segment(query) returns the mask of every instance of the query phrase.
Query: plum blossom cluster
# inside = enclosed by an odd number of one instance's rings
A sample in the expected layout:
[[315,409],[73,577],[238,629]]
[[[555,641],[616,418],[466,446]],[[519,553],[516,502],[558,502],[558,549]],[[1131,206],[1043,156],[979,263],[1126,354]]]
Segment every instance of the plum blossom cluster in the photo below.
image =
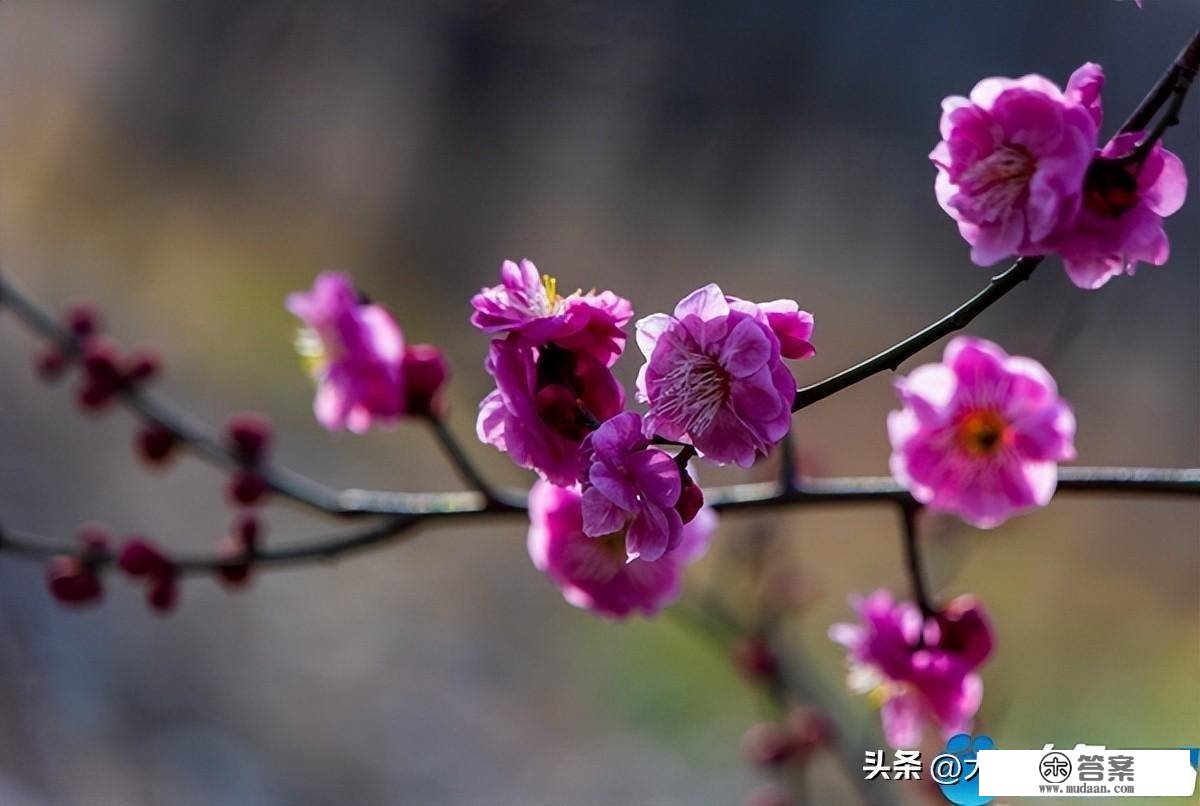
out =
[[1097,137],[1104,118],[1101,95],[1105,79],[1101,66],[1087,62],[1071,75],[1064,90],[1043,76],[1029,75],[1016,79],[988,78],[978,83],[968,97],[951,96],[942,101],[941,137],[930,157],[937,169],[936,196],[943,209],[956,221],[961,235],[971,246],[972,261],[987,266],[1009,256],[1060,254],[1070,280],[1083,289],[1097,289],[1119,274],[1133,274],[1139,262],[1162,266],[1169,258],[1169,245],[1162,221],[1182,206],[1188,182],[1181,160],[1156,141],[1144,146],[1145,132],[1123,132],[1101,146]]
[[829,637],[847,649],[848,686],[857,693],[868,694],[880,705],[885,737],[895,747],[918,747],[926,724],[938,728],[943,738],[971,730],[972,721],[982,701],[983,684],[976,670],[992,653],[993,636],[988,617],[979,602],[969,595],[953,599],[938,613],[926,615],[913,603],[895,601],[890,592],[880,589],[863,599],[851,600],[860,622],[832,625]]
[[[708,285],[682,299],[672,315],[656,314],[636,323],[637,342],[646,360],[637,379],[637,399],[649,406],[645,415],[625,409],[626,396],[612,369],[627,343],[625,328],[634,316],[630,302],[608,291],[559,295],[556,280],[541,274],[530,260],[502,264],[500,285],[481,290],[473,299],[472,324],[492,337],[486,367],[497,386],[479,405],[478,438],[508,454],[518,465],[535,470],[544,479],[531,502],[530,551],[536,565],[561,587],[569,601],[613,617],[637,610],[650,615],[675,594],[679,569],[697,554],[695,534],[710,530],[701,491],[686,466],[692,454],[715,464],[752,465],[788,434],[796,383],[782,359],[811,357],[813,318],[790,299],[758,304],[725,295],[717,285]],[[566,515],[550,518],[548,510],[578,513],[578,528]],[[674,457],[662,448],[665,442],[681,447]],[[619,574],[612,561],[628,564]]]

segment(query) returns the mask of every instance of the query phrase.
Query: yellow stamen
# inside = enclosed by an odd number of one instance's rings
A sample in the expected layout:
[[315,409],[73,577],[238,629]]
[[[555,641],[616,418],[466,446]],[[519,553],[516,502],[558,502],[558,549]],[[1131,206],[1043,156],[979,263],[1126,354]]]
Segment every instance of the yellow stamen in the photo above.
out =
[[323,372],[327,362],[327,358],[324,344],[320,337],[312,328],[302,327],[297,330],[294,340],[294,347],[299,356],[304,371],[312,377],[317,378]]
[[979,410],[969,414],[957,425],[956,434],[960,446],[967,452],[976,456],[989,456],[1003,448],[1008,438],[1008,423],[999,413],[991,410]]
[[546,296],[548,305],[553,307],[558,299],[556,278],[552,276],[543,274],[541,280]]

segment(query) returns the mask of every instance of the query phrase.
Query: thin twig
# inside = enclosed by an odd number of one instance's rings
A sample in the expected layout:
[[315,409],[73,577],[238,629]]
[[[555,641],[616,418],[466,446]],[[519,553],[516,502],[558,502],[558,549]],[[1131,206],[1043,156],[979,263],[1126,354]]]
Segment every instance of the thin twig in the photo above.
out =
[[911,583],[912,593],[915,601],[926,619],[936,614],[937,610],[930,596],[925,577],[919,542],[918,518],[922,508],[916,504],[902,503],[899,507],[901,517],[906,567]]

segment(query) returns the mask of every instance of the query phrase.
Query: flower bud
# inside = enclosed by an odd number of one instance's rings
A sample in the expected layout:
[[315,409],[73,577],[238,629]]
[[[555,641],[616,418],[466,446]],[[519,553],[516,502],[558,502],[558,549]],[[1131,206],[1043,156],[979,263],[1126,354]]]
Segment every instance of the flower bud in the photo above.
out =
[[93,568],[77,557],[66,555],[58,555],[49,560],[46,570],[47,585],[53,597],[64,605],[81,606],[97,602],[103,597],[103,590],[100,580]]
[[249,465],[256,464],[268,451],[272,435],[271,424],[265,417],[256,413],[247,412],[234,415],[226,422],[226,433],[235,456],[242,462]]
[[117,557],[117,564],[126,574],[136,577],[148,576],[154,578],[170,575],[172,571],[172,565],[167,558],[152,541],[144,538],[134,537],[126,541],[122,547]]
[[67,327],[77,339],[85,339],[100,331],[102,324],[102,319],[98,311],[93,305],[86,303],[79,303],[68,309],[65,318]]
[[179,444],[179,437],[174,431],[158,423],[150,422],[142,426],[137,435],[136,442],[137,451],[144,461],[152,465],[162,465],[170,458],[173,450]]
[[735,646],[733,652],[733,659],[735,667],[748,679],[752,682],[758,682],[775,679],[778,674],[778,659],[774,651],[763,637],[758,635],[753,635],[742,638]]
[[147,349],[143,349],[134,353],[127,361],[124,376],[126,382],[135,384],[147,381],[157,376],[161,370],[161,359],[155,351]]
[[257,504],[268,491],[268,486],[264,478],[255,472],[247,470],[237,471],[232,475],[227,488],[228,495],[235,503],[245,506],[251,506]]
[[441,413],[441,390],[449,377],[449,368],[441,351],[435,345],[419,344],[406,348],[401,367],[406,402],[405,409],[409,415],[420,416],[435,416]]
[[796,757],[801,748],[792,732],[784,725],[771,722],[764,722],[752,726],[745,733],[742,740],[742,752],[748,762],[761,767],[775,767],[792,760]]
[[675,507],[680,516],[683,523],[690,523],[704,505],[704,493],[691,477],[686,469],[681,469],[680,475],[681,481],[681,493]]
[[177,578],[173,570],[171,572],[153,579],[146,595],[146,600],[149,607],[158,614],[164,615],[173,610],[178,600],[179,591]]

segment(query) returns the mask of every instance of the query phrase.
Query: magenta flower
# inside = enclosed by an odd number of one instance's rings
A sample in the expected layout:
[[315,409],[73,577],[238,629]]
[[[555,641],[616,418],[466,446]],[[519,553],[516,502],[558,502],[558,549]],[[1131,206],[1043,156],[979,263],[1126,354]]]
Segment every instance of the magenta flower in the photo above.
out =
[[610,370],[590,352],[575,353],[550,345],[539,349],[514,339],[492,340],[485,367],[497,382],[497,388],[481,401],[477,422],[477,434],[480,440],[508,454],[517,465],[535,470],[547,480],[562,485],[576,484],[582,470],[579,447],[585,436],[599,424],[619,413],[624,408],[624,392]]
[[977,265],[989,265],[1007,256],[1044,254],[1048,250],[1045,241],[1072,221],[1079,207],[1083,179],[1096,144],[1097,127],[1093,109],[1103,75],[1098,66],[1087,63],[1072,75],[1065,93],[1048,79],[1033,74],[1017,79],[989,78],[977,84],[968,98],[953,96],[942,101],[941,140],[929,155],[938,170],[935,189],[938,202],[958,224],[960,234],[972,247],[971,258]]
[[629,302],[609,291],[584,293],[579,291],[564,297],[558,295],[554,277],[540,275],[532,261],[522,260],[520,264],[505,260],[501,268],[502,285],[483,289],[472,298],[472,324],[486,333],[495,335],[516,334],[525,342],[537,346],[549,343],[576,352],[588,352],[609,367],[623,352],[626,338],[623,328],[632,318],[633,310]]
[[642,417],[634,412],[625,412],[610,419],[584,440],[581,451],[583,464],[582,487],[583,528],[588,537],[601,538],[618,533],[624,533],[628,559],[653,562],[675,547],[681,539],[683,522],[676,508],[681,492],[681,472],[673,457],[652,447],[642,432]]
[[890,592],[879,589],[863,600],[856,597],[851,601],[861,624],[834,624],[828,632],[831,639],[847,648],[848,686],[857,693],[869,694],[880,704],[885,739],[895,748],[919,747],[924,726],[928,723],[939,728],[944,738],[969,730],[982,700],[982,682],[975,670],[989,657],[993,646],[992,631],[982,606],[972,597],[963,596],[951,601],[944,611],[925,620],[912,602],[894,602]]
[[583,530],[582,496],[578,487],[564,488],[538,480],[531,491],[529,501],[531,526],[528,536],[528,548],[533,564],[561,590],[565,599],[574,606],[587,609],[608,617],[623,619],[634,613],[652,616],[679,598],[684,567],[703,555],[716,525],[716,514],[710,509],[702,509],[694,520],[684,526],[679,544],[652,563],[642,559],[627,560],[624,534],[618,533],[599,538],[588,537]]
[[1182,206],[1187,191],[1187,177],[1183,164],[1177,156],[1156,143],[1140,162],[1126,159],[1142,137],[1142,133],[1119,134],[1099,152],[1091,164],[1084,181],[1083,203],[1073,226],[1055,241],[1054,247],[1063,258],[1067,274],[1077,286],[1087,289],[1099,288],[1114,276],[1134,274],[1139,261],[1162,266],[1169,258],[1169,243],[1163,227],[1163,218],[1174,213]]
[[404,412],[404,399],[401,363],[404,352],[403,334],[389,313],[380,306],[362,303],[347,275],[326,271],[317,277],[310,291],[290,294],[285,302],[288,310],[304,322],[296,345],[318,385],[313,407],[317,420],[329,430],[348,429],[357,433],[365,432],[374,423],[389,424]]
[[718,464],[733,462],[747,468],[784,437],[790,426],[791,407],[795,394],[795,382],[781,358],[812,356],[812,317],[788,299],[760,305],[723,294],[717,285],[709,284],[687,296],[677,305],[673,315],[655,314],[637,322],[637,341],[647,361],[638,377],[638,397],[651,406],[644,422],[645,433],[691,444],[707,459]]
[[919,501],[933,509],[952,512],[979,528],[993,528],[1014,514],[1047,504],[1057,483],[1057,462],[1074,458],[1075,418],[1069,405],[1058,396],[1054,380],[1040,364],[1028,358],[1010,356],[992,342],[970,337],[957,337],[947,346],[942,363],[923,365],[895,383],[903,408],[888,415],[888,431],[893,450],[890,463],[893,476]]

